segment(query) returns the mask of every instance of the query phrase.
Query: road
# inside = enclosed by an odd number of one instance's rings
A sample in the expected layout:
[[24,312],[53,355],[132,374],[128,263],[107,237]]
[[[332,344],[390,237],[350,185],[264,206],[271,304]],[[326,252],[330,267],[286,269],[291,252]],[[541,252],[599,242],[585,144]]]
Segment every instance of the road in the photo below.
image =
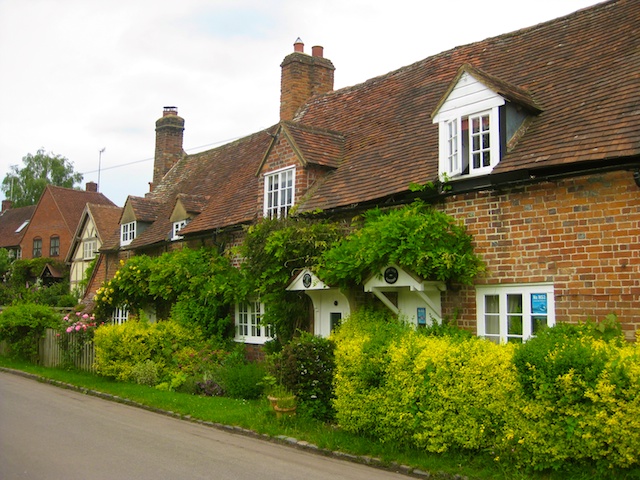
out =
[[253,479],[303,480],[350,479],[359,480],[408,479],[403,475],[320,455],[259,439],[231,433],[57,387],[0,371],[0,479],[77,480],[215,479],[220,480]]

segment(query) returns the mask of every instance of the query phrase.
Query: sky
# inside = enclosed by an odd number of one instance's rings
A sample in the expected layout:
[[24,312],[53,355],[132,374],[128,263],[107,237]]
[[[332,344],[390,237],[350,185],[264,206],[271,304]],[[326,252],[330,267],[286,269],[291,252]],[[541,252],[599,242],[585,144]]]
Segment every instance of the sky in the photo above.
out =
[[12,165],[22,166],[22,157],[40,150],[67,158],[84,177],[82,187],[89,181],[99,182],[99,190],[120,207],[129,195],[144,196],[152,179],[156,120],[162,116],[163,106],[175,106],[185,121],[183,148],[188,154],[210,149],[275,124],[279,121],[280,64],[300,37],[308,54],[314,45],[324,46],[324,55],[336,66],[334,89],[355,85],[447,50],[550,20],[599,3],[595,0],[447,0],[217,0],[0,0],[0,182]]

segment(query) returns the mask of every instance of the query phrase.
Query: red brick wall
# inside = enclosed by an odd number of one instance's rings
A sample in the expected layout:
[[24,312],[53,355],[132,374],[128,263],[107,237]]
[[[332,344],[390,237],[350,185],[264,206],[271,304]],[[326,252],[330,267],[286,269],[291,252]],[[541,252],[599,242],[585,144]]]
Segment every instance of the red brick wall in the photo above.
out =
[[[630,339],[640,324],[640,188],[634,183],[631,172],[615,172],[547,182],[498,192],[482,192],[450,197],[442,207],[443,211],[459,219],[473,236],[476,251],[487,262],[488,270],[486,277],[478,279],[477,284],[493,284],[554,282],[556,320],[574,322],[603,319],[608,313],[616,313]],[[443,297],[443,313],[453,317],[456,307],[460,325],[476,331],[475,293],[473,288],[464,288],[458,292],[447,292]]]
[[281,65],[281,95],[280,120],[292,120],[296,112],[302,105],[314,95],[325,93],[333,89],[334,77],[334,66],[329,60],[319,56],[310,56],[303,53],[292,53],[285,58]]
[[[33,240],[39,237],[42,241],[42,257],[50,257],[50,240],[52,236],[58,236],[60,240],[59,256],[55,257],[57,260],[64,261],[69,249],[71,245],[71,238],[73,234],[68,228],[48,189],[45,189],[44,193],[36,209],[23,238],[20,244],[22,251],[22,259],[33,259]],[[71,227],[76,229],[76,224]]]

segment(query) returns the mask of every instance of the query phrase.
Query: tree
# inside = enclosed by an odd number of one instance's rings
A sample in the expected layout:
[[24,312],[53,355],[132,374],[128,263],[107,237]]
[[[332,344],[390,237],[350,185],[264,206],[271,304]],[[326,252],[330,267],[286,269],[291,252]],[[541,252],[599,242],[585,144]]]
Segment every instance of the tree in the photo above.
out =
[[46,153],[44,149],[39,149],[35,155],[28,154],[22,159],[24,167],[20,169],[17,165],[12,165],[9,172],[2,181],[2,190],[7,198],[13,201],[13,206],[18,207],[33,205],[37,203],[47,185],[51,184],[62,187],[73,188],[82,181],[83,175],[74,171],[73,164],[65,157],[51,153]]

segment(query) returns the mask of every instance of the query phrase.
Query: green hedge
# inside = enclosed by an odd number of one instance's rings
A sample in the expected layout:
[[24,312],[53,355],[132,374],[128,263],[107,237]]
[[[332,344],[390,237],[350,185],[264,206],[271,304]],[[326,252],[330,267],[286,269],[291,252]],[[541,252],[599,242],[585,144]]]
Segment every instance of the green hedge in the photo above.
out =
[[522,345],[497,345],[479,338],[466,339],[428,336],[378,314],[359,312],[352,315],[336,333],[335,409],[338,424],[347,431],[371,435],[384,442],[404,443],[432,452],[463,450],[489,455],[497,462],[525,469],[560,469],[571,463],[587,465],[601,472],[640,467],[640,350],[637,345],[595,338],[579,327],[561,327],[563,335],[543,335]]
[[61,316],[51,308],[46,306],[33,304],[21,304],[5,308],[0,315],[0,341],[6,341],[9,348],[10,356],[37,362],[39,340],[43,337],[47,328],[59,328],[61,324]]
[[[171,381],[172,377],[181,372],[182,365],[178,364],[179,358],[192,356],[203,344],[200,331],[194,328],[188,329],[172,321],[153,323],[131,320],[121,325],[107,325],[99,327],[94,334],[96,371],[101,375],[123,381],[140,381],[141,377],[157,377],[158,381]],[[154,374],[150,375],[149,370],[153,370]]]

